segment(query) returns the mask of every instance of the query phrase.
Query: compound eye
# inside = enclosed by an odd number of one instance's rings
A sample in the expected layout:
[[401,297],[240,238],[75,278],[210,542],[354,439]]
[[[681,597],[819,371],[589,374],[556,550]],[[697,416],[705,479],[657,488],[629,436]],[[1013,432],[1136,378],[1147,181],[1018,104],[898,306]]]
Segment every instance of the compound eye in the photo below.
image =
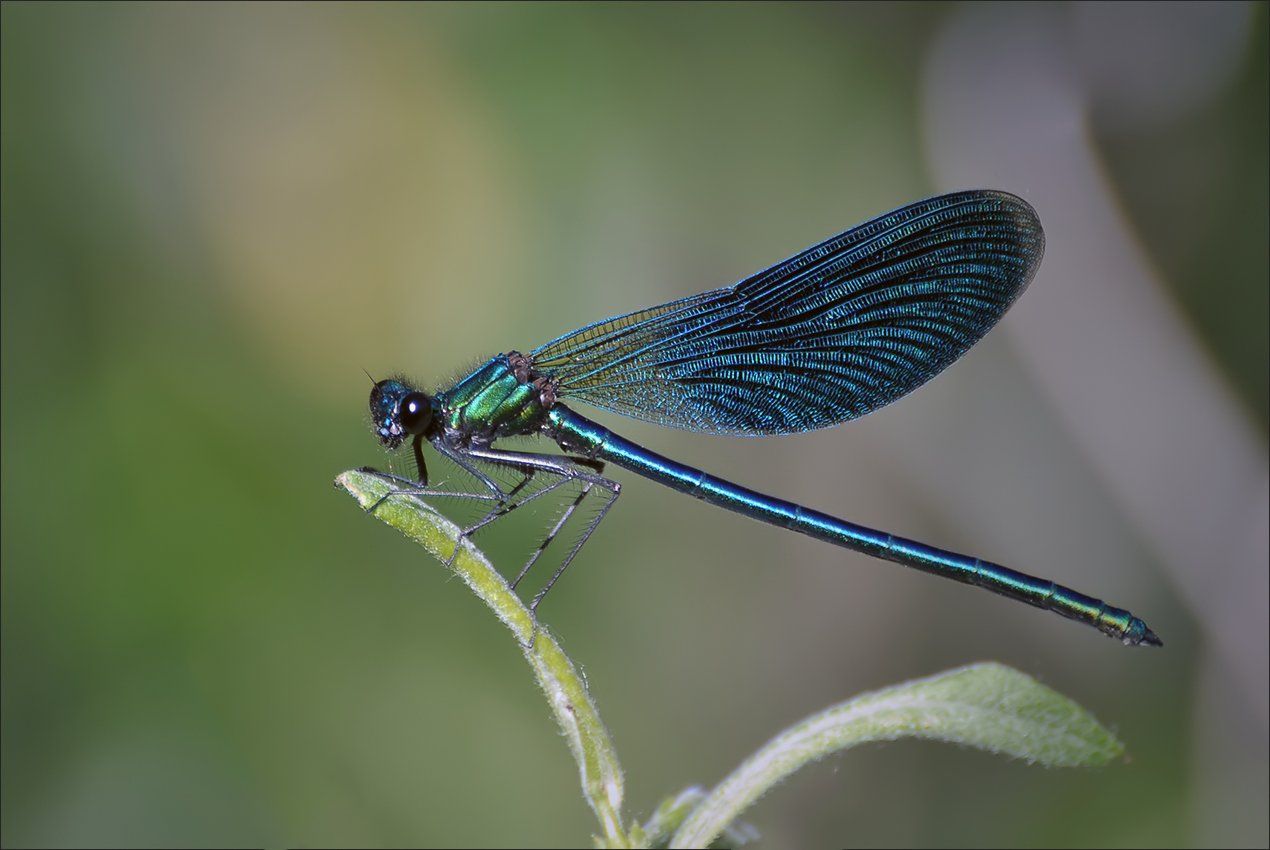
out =
[[432,416],[431,400],[425,393],[413,392],[405,396],[400,403],[398,417],[403,430],[413,435],[423,433],[430,424]]

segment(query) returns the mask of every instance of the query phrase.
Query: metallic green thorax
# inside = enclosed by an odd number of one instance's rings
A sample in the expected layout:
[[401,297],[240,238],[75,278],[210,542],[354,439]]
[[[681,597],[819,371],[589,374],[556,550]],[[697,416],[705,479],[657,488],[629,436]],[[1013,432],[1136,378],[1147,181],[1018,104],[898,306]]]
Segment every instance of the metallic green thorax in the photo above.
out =
[[543,402],[541,388],[517,378],[505,354],[493,358],[461,381],[451,389],[437,396],[447,432],[467,435],[479,441],[486,441],[500,437],[536,433],[545,419],[548,408]]

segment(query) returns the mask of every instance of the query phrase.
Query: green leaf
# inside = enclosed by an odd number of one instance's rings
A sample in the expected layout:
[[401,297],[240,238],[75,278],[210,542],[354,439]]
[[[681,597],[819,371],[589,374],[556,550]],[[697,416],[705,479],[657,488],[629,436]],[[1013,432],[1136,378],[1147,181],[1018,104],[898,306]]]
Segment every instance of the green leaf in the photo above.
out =
[[351,494],[365,510],[374,507],[373,515],[418,543],[451,568],[512,632],[534,673],[577,762],[584,796],[600,822],[602,835],[596,841],[603,847],[624,847],[628,843],[621,823],[623,776],[613,744],[577,669],[545,627],[540,624],[481,551],[461,536],[461,529],[418,498],[398,494],[384,500],[395,488],[381,476],[361,471],[348,471],[336,478],[335,486]]
[[1100,766],[1123,755],[1123,745],[1079,705],[1020,672],[996,663],[979,663],[854,698],[809,717],[779,734],[724,779],[688,816],[673,837],[670,847],[706,847],[744,810],[794,771],[823,757],[863,743],[913,737],[957,743],[1050,766]]

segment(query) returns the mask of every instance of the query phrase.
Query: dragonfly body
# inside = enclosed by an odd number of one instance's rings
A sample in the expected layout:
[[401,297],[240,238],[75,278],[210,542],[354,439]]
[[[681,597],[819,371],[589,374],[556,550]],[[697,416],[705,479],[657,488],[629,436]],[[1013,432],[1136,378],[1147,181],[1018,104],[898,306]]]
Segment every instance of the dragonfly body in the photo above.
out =
[[[1002,192],[965,192],[919,202],[828,240],[730,288],[598,322],[525,354],[514,351],[494,357],[451,387],[430,396],[401,379],[380,380],[370,394],[373,426],[382,443],[393,449],[410,437],[418,474],[402,491],[431,495],[422,448],[425,441],[481,481],[493,506],[483,519],[464,532],[472,533],[565,481],[579,484],[579,493],[513,582],[518,584],[586,497],[597,493],[602,505],[532,604],[535,608],[615,502],[621,486],[602,474],[608,462],[716,506],[862,553],[972,585],[1088,624],[1130,645],[1160,645],[1159,638],[1133,614],[1045,579],[868,528],[737,485],[647,450],[570,409],[561,399],[571,397],[640,418],[709,433],[757,435],[794,432],[834,424],[868,412],[915,388],[951,363],[991,328],[1026,285],[1040,260],[1043,239],[1034,212],[1023,201]],[[503,451],[494,444],[502,437],[544,435],[561,447],[561,455]],[[481,470],[484,464],[516,471],[523,480],[507,489]],[[538,474],[556,482],[532,496],[524,486]]]

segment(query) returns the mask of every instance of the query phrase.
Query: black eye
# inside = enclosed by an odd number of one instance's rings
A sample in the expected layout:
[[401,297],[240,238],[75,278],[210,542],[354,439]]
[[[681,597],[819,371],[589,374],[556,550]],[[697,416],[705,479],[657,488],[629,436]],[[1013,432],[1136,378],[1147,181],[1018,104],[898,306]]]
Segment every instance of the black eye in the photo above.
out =
[[432,415],[431,400],[427,395],[417,392],[412,392],[405,396],[400,403],[398,417],[403,430],[411,434],[419,434],[426,430],[431,420]]

